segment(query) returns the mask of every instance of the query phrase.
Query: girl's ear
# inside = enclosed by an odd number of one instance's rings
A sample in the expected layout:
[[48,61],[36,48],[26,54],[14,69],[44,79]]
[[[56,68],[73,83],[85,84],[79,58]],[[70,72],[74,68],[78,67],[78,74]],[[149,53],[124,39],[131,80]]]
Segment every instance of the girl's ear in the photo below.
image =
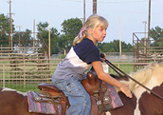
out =
[[88,28],[88,33],[91,34],[93,33],[93,30],[90,28]]

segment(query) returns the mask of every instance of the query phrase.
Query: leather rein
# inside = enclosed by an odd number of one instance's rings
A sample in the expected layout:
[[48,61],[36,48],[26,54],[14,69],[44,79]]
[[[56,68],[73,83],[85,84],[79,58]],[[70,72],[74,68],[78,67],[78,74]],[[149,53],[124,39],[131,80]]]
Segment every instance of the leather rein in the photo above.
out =
[[[104,61],[106,64],[109,65],[109,67],[111,67],[118,75],[122,76],[122,74],[128,77],[130,79],[136,83],[138,84],[150,92],[157,97],[163,100],[163,97],[157,94],[157,93],[151,90],[148,87],[145,86],[136,80],[134,79],[133,78],[118,68],[118,67],[115,66],[114,64],[111,63],[111,62],[106,59],[106,58],[104,58],[104,56],[100,56],[105,59]],[[121,72],[120,74],[119,72]],[[121,74],[121,73],[123,73]],[[118,70],[118,71],[117,70]]]

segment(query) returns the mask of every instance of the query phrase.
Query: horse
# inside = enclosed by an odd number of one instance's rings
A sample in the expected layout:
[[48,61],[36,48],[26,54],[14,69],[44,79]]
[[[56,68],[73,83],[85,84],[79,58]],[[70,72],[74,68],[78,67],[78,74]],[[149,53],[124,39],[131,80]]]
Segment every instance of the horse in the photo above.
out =
[[[106,115],[163,115],[163,100],[162,100],[151,93],[131,80],[126,76],[113,76],[114,78],[127,85],[129,85],[129,88],[132,92],[133,96],[131,99],[125,96],[122,92],[117,89],[117,91],[121,100],[124,105],[124,106],[114,109],[110,110],[106,112]],[[0,88],[0,106],[1,110],[0,111],[0,115],[46,115],[44,114],[29,112],[28,110],[27,93],[20,92],[16,90],[8,88]],[[158,94],[163,97],[163,85],[162,80],[163,82],[163,75],[162,77],[163,71],[163,65],[162,61],[161,63],[155,62],[157,63],[152,63],[141,69],[136,72],[133,72],[129,74],[132,77],[144,85],[151,89]]]
[[[148,91],[143,87],[140,86],[130,79],[128,77],[124,76],[118,77],[120,76],[114,76],[114,78],[129,86],[129,88],[132,92],[133,96],[134,97],[130,99],[125,96],[122,92],[118,91],[117,91],[124,104],[124,106],[120,108],[115,109],[108,112],[106,113],[109,115],[163,115],[163,100],[158,97],[154,95],[149,91]],[[163,62],[153,62],[155,63],[151,63],[143,68],[144,69],[139,69],[139,70],[135,72],[132,72],[128,75],[130,76],[141,83],[142,84],[153,91],[160,96],[163,97]]]

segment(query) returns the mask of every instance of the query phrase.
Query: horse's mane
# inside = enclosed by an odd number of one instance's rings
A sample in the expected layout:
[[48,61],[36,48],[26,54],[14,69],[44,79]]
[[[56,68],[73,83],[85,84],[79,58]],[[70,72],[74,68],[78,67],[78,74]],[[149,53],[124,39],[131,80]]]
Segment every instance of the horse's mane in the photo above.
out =
[[[136,80],[142,84],[144,84],[144,85],[148,82],[149,82],[152,77],[154,71],[157,70],[161,69],[162,68],[163,70],[163,62],[153,62],[155,63],[151,63],[143,68],[144,69],[140,69],[136,72],[131,72],[129,75]],[[131,91],[132,91],[139,86],[139,85],[135,83],[135,82],[131,80],[130,82],[130,86],[129,87]],[[163,78],[162,79],[163,81]]]

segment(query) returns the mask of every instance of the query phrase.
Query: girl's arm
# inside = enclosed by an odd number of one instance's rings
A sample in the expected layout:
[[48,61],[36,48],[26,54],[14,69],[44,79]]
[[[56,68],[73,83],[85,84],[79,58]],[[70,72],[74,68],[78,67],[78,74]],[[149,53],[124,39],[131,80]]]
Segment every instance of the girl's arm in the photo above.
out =
[[100,61],[95,61],[93,62],[92,63],[94,70],[95,68],[96,73],[100,80],[101,79],[103,81],[105,81],[107,83],[117,87],[128,97],[132,98],[132,95],[130,91],[127,86],[118,81],[110,76],[110,75],[104,72],[103,69],[102,65]]

